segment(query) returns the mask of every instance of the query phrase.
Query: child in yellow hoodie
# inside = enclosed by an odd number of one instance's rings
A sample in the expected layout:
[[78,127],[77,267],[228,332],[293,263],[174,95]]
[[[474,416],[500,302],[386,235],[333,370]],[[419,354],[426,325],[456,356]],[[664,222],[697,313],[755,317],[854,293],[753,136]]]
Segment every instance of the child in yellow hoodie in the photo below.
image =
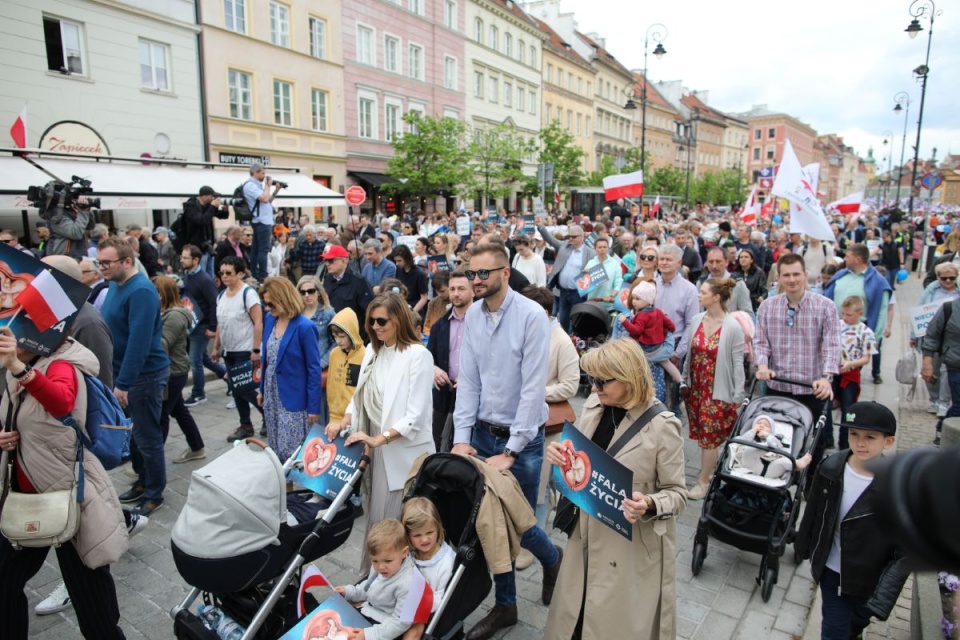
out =
[[358,383],[360,369],[365,353],[365,347],[359,335],[359,322],[355,312],[348,307],[338,312],[328,326],[328,330],[336,343],[336,347],[331,352],[329,362],[326,392],[329,411],[329,423],[337,423],[342,419]]

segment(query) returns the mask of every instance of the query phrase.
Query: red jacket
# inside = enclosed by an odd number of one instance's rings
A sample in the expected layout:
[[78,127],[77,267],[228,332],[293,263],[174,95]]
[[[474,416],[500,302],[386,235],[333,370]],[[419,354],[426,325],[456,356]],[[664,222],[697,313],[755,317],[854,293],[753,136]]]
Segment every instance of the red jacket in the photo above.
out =
[[627,317],[623,325],[628,333],[642,345],[653,346],[665,342],[667,333],[677,330],[674,324],[660,309],[654,309],[639,311],[631,318]]

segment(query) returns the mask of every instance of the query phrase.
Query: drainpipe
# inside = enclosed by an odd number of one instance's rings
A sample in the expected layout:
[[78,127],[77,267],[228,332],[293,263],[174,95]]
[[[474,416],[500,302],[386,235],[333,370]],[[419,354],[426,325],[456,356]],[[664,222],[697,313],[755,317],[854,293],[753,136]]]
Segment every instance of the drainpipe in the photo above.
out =
[[196,36],[197,40],[198,70],[198,83],[200,107],[201,128],[202,157],[205,162],[210,161],[210,154],[208,142],[209,138],[207,110],[205,91],[204,54],[202,25],[201,4],[201,0],[195,0],[195,14],[196,24],[200,29]]

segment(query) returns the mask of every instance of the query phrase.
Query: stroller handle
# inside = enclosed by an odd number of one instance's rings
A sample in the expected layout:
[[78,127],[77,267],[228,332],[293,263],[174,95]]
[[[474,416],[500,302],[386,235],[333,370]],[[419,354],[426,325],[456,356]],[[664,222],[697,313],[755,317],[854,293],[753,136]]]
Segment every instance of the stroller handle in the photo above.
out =
[[267,443],[266,443],[261,440],[256,438],[251,437],[244,439],[244,444],[251,444],[259,446],[263,449],[267,449],[268,447]]

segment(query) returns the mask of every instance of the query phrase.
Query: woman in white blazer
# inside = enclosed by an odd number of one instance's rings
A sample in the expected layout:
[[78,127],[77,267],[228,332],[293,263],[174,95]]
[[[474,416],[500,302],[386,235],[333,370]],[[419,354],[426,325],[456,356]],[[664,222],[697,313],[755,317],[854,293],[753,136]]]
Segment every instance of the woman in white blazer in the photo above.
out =
[[[376,296],[367,308],[365,326],[370,339],[362,364],[356,389],[342,420],[327,426],[327,437],[335,437],[339,431],[350,430],[346,443],[362,442],[369,446],[372,462],[369,472],[370,486],[366,507],[368,532],[371,525],[385,518],[398,518],[401,510],[404,481],[414,462],[421,454],[436,452],[432,432],[432,396],[434,363],[430,352],[423,346],[416,328],[416,320],[402,296],[390,291]],[[361,569],[366,570],[369,565],[369,554],[364,550]]]

